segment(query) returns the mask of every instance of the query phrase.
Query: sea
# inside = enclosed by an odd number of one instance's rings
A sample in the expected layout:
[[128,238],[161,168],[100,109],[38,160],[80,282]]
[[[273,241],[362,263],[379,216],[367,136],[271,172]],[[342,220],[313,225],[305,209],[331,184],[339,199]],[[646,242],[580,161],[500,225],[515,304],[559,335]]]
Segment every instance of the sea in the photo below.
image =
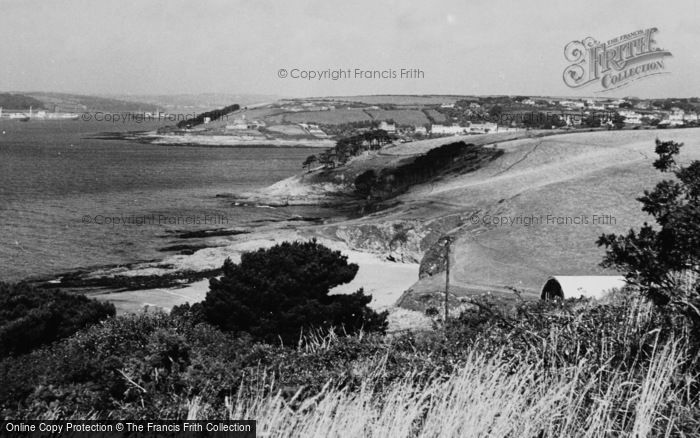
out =
[[290,207],[274,208],[251,205],[236,206],[230,197],[266,186],[299,172],[305,157],[315,152],[310,148],[249,147],[203,147],[154,145],[122,140],[99,139],[97,133],[153,130],[160,126],[157,122],[107,124],[103,122],[65,121],[30,121],[0,120],[0,281],[13,282],[25,279],[44,278],[74,270],[160,259],[168,255],[161,250],[177,243],[178,234],[184,231],[239,228],[249,230],[268,222],[284,221],[296,217],[329,214],[310,207]]

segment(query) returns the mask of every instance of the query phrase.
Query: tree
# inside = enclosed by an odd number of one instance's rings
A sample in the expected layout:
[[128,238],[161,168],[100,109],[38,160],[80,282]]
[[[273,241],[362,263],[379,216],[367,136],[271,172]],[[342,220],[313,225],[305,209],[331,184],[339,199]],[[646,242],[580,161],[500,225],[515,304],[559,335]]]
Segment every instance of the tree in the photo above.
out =
[[203,124],[206,118],[208,118],[212,121],[215,121],[223,117],[232,112],[238,111],[241,107],[237,104],[233,104],[220,109],[217,109],[199,114],[195,118],[180,121],[176,126],[181,129],[186,128],[188,129],[195,126]]
[[302,331],[314,328],[337,329],[343,333],[352,334],[361,330],[383,332],[386,328],[386,312],[378,313],[367,307],[372,297],[364,294],[362,289],[350,295],[329,295],[329,291],[336,286],[350,282],[358,272],[358,266],[347,262],[347,257],[312,240],[307,242],[285,242],[271,248],[243,254],[239,264],[234,264],[229,258],[224,262],[222,278],[211,280],[209,291],[203,303],[192,306],[193,314],[201,314],[206,321],[226,331],[235,332],[247,332],[255,338],[271,342],[296,343]]
[[619,113],[615,113],[612,118],[612,123],[614,128],[617,129],[621,129],[624,127],[625,123],[625,116],[620,115]]
[[599,237],[597,244],[606,248],[606,254],[602,263],[603,267],[615,267],[624,272],[629,283],[637,286],[647,297],[660,306],[667,306],[677,310],[690,318],[700,329],[700,282],[697,277],[700,272],[700,161],[693,161],[689,166],[680,166],[674,160],[683,145],[672,141],[662,142],[656,139],[656,152],[659,156],[653,166],[662,172],[672,172],[676,179],[660,181],[652,191],[647,191],[638,199],[642,204],[642,210],[652,216],[656,223],[655,227],[645,222],[638,232],[632,229],[625,235],[606,234]]
[[597,128],[601,126],[601,117],[595,114],[591,114],[583,118],[582,123],[583,126],[590,128]]
[[303,163],[303,168],[305,169],[309,169],[310,171],[310,168],[313,163],[318,161],[316,156],[315,155],[311,155],[307,157]]
[[491,107],[488,113],[491,119],[495,121],[499,121],[501,116],[503,113],[503,108],[499,105],[493,105],[495,106]]
[[378,177],[376,173],[373,169],[370,169],[357,176],[354,182],[355,190],[357,194],[363,197],[371,196],[372,190],[378,182]]
[[89,299],[82,295],[74,295],[52,290],[39,290],[25,283],[13,284],[0,283],[0,357],[9,355],[26,353],[38,347],[72,335],[82,328],[101,321],[115,315],[114,305]]
[[566,125],[566,122],[563,117],[559,116],[560,115],[553,114],[550,119],[551,124],[550,122],[549,126],[545,126],[546,129],[552,128],[552,129],[561,127]]

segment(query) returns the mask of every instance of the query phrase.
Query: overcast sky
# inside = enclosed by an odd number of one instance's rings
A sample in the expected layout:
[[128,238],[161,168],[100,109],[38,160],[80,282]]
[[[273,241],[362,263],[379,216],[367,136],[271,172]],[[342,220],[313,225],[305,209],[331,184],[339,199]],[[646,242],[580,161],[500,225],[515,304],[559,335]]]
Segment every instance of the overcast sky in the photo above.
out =
[[[169,94],[215,92],[272,94],[290,96],[373,94],[491,94],[637,96],[643,97],[700,96],[700,3],[693,1],[531,1],[446,1],[316,0],[184,1],[0,0],[0,91],[52,91],[109,94]],[[562,51],[568,42],[590,36],[602,41],[648,27],[658,27],[657,44],[673,53],[666,61],[667,74],[637,81],[628,87],[608,94],[596,94],[596,87],[574,91],[563,84],[562,73],[567,64]],[[373,70],[418,68],[424,71],[424,79],[326,80],[279,79],[278,69],[360,68]]]

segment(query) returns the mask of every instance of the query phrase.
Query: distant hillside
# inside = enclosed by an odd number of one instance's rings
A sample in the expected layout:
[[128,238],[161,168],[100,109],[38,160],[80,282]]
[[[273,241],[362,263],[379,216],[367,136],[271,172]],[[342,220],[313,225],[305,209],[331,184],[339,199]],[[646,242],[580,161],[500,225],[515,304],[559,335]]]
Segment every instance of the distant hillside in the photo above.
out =
[[158,110],[159,106],[152,104],[141,102],[93,96],[62,93],[40,92],[28,92],[23,94],[41,102],[44,108],[50,111],[77,112],[94,111],[121,112],[136,111],[153,112]]
[[251,94],[204,93],[202,94],[151,95],[106,95],[105,97],[130,101],[135,101],[148,103],[170,111],[188,111],[200,112],[230,105],[234,102],[238,103],[243,106],[265,102],[272,102],[278,100],[279,96]]
[[391,260],[412,260],[421,263],[421,277],[408,295],[421,301],[444,291],[444,249],[438,239],[446,235],[452,236],[450,285],[453,292],[459,295],[489,292],[512,294],[512,288],[520,289],[533,299],[550,275],[611,275],[616,273],[600,267],[604,251],[595,242],[601,234],[623,234],[649,220],[636,199],[666,176],[654,169],[656,138],[684,143],[680,155],[680,162],[700,160],[700,128],[656,130],[604,130],[568,133],[548,130],[448,137],[387,145],[376,153],[356,157],[343,166],[315,171],[277,183],[264,191],[260,199],[276,199],[288,203],[326,202],[340,192],[345,205],[358,187],[358,177],[369,171],[397,179],[392,170],[443,145],[459,146],[458,140],[499,153],[457,172],[441,173],[426,182],[414,170],[411,187],[397,196],[381,201],[380,209],[363,209],[364,216],[343,222],[322,226],[317,230],[325,236],[342,239],[352,248],[377,253]]
[[0,93],[0,108],[12,110],[22,110],[31,108],[38,109],[43,109],[45,105],[41,101],[27,95],[10,93]]
[[[475,291],[490,287],[505,288],[514,287],[536,292],[549,275],[590,275],[607,273],[599,265],[605,252],[594,243],[602,233],[623,233],[649,219],[640,209],[641,204],[635,200],[647,189],[651,189],[663,176],[653,168],[655,139],[672,140],[684,143],[680,156],[682,161],[700,159],[699,129],[604,131],[556,135],[497,142],[504,154],[477,170],[415,187],[397,199],[400,205],[377,215],[373,222],[420,220],[424,222],[449,217],[458,217],[458,227],[450,230],[456,240],[453,246],[451,281],[456,290]],[[416,292],[438,291],[444,286],[444,274],[424,278],[413,287]],[[415,149],[421,142],[404,145]]]

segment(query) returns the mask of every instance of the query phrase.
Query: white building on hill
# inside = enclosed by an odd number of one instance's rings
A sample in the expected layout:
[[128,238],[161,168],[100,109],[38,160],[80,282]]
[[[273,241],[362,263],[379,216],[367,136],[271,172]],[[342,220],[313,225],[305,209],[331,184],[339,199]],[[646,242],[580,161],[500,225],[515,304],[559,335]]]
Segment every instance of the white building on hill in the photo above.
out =
[[641,124],[642,122],[641,117],[642,119],[642,115],[634,111],[626,110],[620,110],[618,113],[622,116],[626,117],[625,118],[624,122],[628,124]]
[[381,121],[378,129],[386,131],[388,133],[395,133],[396,131],[396,125],[393,123],[388,123],[385,121]]
[[469,127],[464,127],[457,125],[448,125],[434,124],[431,128],[431,134],[436,135],[456,135],[465,134],[469,132]]
[[487,123],[471,123],[469,129],[468,133],[478,134],[493,133],[497,131],[498,125],[495,123],[485,122]]

